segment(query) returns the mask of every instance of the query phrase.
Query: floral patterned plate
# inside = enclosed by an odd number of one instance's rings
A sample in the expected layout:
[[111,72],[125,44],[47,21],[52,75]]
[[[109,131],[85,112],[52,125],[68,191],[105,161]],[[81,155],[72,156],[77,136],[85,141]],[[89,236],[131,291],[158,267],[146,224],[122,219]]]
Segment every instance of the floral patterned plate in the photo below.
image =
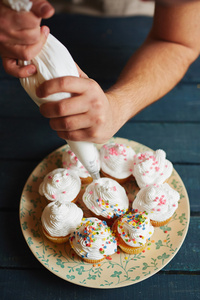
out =
[[[61,278],[72,283],[93,288],[114,288],[126,286],[139,282],[153,275],[163,268],[176,254],[180,248],[185,238],[189,226],[190,210],[187,192],[181,179],[174,169],[168,184],[180,193],[180,199],[178,208],[170,222],[166,225],[156,229],[144,252],[136,255],[129,255],[119,251],[110,257],[106,257],[106,259],[99,264],[94,265],[84,262],[73,252],[68,243],[61,245],[55,244],[46,239],[42,233],[41,228],[41,214],[44,208],[47,203],[45,199],[39,195],[38,190],[39,185],[46,174],[54,169],[62,166],[62,154],[66,146],[63,146],[49,155],[37,166],[28,179],[23,190],[20,203],[20,218],[21,228],[26,241],[32,252],[39,261],[43,265],[50,271]],[[148,150],[151,150],[145,146],[132,141],[120,138],[112,138],[111,140],[118,143],[123,143],[132,147],[136,153]],[[135,195],[139,190],[133,178],[124,186],[128,194],[130,202],[133,200]],[[89,212],[83,207],[81,199],[76,203],[84,209],[85,217],[90,216]],[[85,187],[81,187],[83,192]]]

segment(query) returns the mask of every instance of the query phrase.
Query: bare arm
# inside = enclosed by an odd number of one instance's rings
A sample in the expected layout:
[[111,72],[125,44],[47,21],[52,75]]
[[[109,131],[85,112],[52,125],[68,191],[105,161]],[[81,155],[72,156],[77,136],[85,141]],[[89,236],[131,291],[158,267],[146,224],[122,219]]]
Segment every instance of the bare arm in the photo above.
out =
[[[118,129],[129,119],[135,115],[144,108],[159,99],[172,89],[182,78],[190,65],[198,56],[200,51],[200,24],[199,20],[200,10],[200,1],[189,2],[182,4],[169,6],[157,4],[156,7],[153,25],[148,37],[142,46],[131,58],[125,67],[117,83],[106,93],[112,106],[118,106],[117,111],[113,110],[115,114],[114,119],[118,121]],[[122,113],[118,114],[119,110]]]

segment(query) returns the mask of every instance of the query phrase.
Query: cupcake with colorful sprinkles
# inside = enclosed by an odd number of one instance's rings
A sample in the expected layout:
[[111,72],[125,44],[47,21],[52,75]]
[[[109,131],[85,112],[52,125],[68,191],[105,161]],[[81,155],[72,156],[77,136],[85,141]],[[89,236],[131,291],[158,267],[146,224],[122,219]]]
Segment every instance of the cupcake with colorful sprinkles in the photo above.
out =
[[142,188],[151,184],[160,184],[166,182],[166,180],[170,177],[172,173],[173,167],[172,163],[168,160],[166,158],[166,154],[163,150],[159,149],[154,152],[152,151],[148,151],[140,153],[134,156],[133,171],[133,176],[134,176],[139,187]]
[[110,178],[104,177],[94,181],[88,185],[83,196],[83,201],[86,206],[91,212],[95,216],[105,221],[110,220],[120,216],[125,213],[128,209],[129,205],[129,200],[126,193],[125,189],[116,181]]
[[46,199],[50,201],[69,202],[75,202],[77,199],[81,189],[81,181],[77,174],[68,170],[64,168],[57,168],[47,174],[44,178],[42,182],[39,187],[39,191],[40,195],[45,197]]
[[[71,170],[73,171],[80,177],[82,184],[88,184],[92,182],[93,180],[89,173],[86,169],[78,159],[74,152],[73,153],[69,145],[68,146],[67,144],[66,149],[63,153],[62,158],[63,168],[66,168],[67,170]],[[99,152],[97,148],[93,148],[96,149],[96,161],[99,169],[100,171],[100,161]]]
[[180,200],[180,196],[178,192],[173,189],[166,183],[158,185],[151,185],[147,187],[141,189],[136,196],[136,197],[132,204],[132,208],[139,211],[144,210],[148,212],[152,225],[157,227],[166,225],[171,219],[174,213],[178,207],[178,201]]
[[117,243],[116,239],[111,230],[107,225],[106,222],[100,220],[96,218],[87,218],[82,221],[80,226],[71,234],[69,241],[72,248],[78,256],[79,256],[85,261],[89,263],[96,263],[102,261],[107,256],[109,256],[117,252]]
[[108,144],[103,145],[100,151],[101,172],[103,176],[112,178],[113,179],[117,181],[118,183],[122,184],[128,181],[132,175],[133,169],[133,158],[135,154],[135,151],[130,147],[123,144],[113,143],[106,143]]
[[150,220],[147,213],[145,212],[141,213],[137,213],[133,212],[134,213],[130,213],[126,214],[115,221],[113,225],[113,231],[116,237],[118,242],[118,246],[122,249],[123,252],[130,254],[136,254],[140,253],[145,249],[147,242],[153,234],[154,232],[154,227],[151,225]]

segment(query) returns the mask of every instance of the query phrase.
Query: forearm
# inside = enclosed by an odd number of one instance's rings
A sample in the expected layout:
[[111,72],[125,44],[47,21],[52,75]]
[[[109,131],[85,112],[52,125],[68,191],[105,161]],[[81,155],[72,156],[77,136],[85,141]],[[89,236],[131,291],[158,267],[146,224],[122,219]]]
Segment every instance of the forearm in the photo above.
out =
[[133,56],[129,60],[117,82],[107,93],[111,105],[117,106],[117,110],[113,110],[115,114],[115,118],[119,122],[118,127],[122,126],[126,121],[135,115],[144,108],[162,97],[167,93],[179,82],[186,72],[191,63],[198,57],[200,50],[200,38],[199,40],[200,30],[199,16],[200,10],[200,1],[188,1],[187,3],[176,5],[156,5],[155,13],[152,28],[149,35],[144,43]]
[[120,110],[120,115],[117,117],[122,126],[127,120],[134,116],[140,111],[162,97],[172,89],[182,78],[190,65],[198,56],[196,52],[189,48],[180,44],[177,44],[148,38],[144,44],[130,59],[121,74],[116,84],[111,87],[107,93],[108,96],[113,104],[118,106],[118,113]]

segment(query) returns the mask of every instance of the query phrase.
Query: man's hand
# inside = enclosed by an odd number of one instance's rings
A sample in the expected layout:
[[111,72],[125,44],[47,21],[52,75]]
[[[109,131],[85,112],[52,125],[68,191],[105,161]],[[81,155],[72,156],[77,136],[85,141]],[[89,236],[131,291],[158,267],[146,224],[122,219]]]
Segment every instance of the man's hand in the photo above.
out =
[[30,12],[17,12],[13,10],[5,5],[0,0],[0,54],[3,60],[3,64],[6,72],[13,76],[20,77],[24,77],[32,75],[36,72],[36,68],[32,65],[24,67],[17,66],[17,59],[25,60],[29,60],[38,54],[43,46],[49,33],[49,28],[45,26],[40,27],[40,25],[42,18],[48,18],[52,16],[54,12],[54,8],[45,0],[32,0],[33,4]]
[[117,106],[113,107],[112,101],[111,97],[107,96],[100,87],[94,80],[90,79],[83,73],[83,77],[78,77],[68,76],[50,80],[41,84],[37,90],[37,95],[42,98],[55,93],[64,92],[68,92],[72,94],[72,97],[59,101],[45,103],[40,106],[40,111],[43,116],[50,119],[50,125],[53,130],[57,131],[58,136],[66,140],[82,141],[86,141],[98,143],[104,143],[113,136],[116,131],[121,127],[117,122],[114,123],[113,113],[118,111]]

